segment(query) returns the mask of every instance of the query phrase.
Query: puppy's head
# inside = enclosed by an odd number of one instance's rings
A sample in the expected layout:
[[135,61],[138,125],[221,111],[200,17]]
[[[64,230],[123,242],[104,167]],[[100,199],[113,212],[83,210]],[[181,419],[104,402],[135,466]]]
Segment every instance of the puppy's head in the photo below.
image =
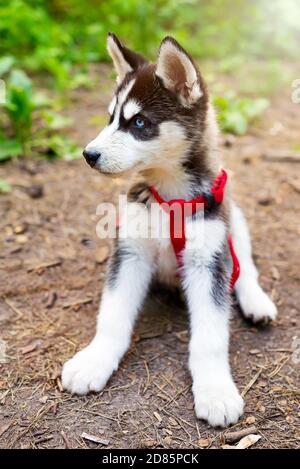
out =
[[108,38],[108,51],[113,61],[117,74],[117,90],[109,106],[110,119],[108,124],[95,139],[88,144],[83,153],[88,163],[94,168],[105,174],[119,174],[135,167],[139,170],[148,170],[161,168],[170,169],[182,161],[186,156],[193,142],[200,137],[204,127],[207,108],[207,95],[205,85],[200,74],[191,58],[173,38],[166,37],[161,44],[156,65],[152,64],[140,55],[128,49],[122,45],[115,35],[109,33]]

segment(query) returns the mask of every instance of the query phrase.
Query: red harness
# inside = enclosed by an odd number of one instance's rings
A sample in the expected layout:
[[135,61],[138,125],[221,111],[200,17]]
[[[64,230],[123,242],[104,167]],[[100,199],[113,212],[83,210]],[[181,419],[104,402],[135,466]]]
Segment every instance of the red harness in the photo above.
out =
[[[226,171],[223,169],[216,179],[209,195],[201,195],[193,199],[187,201],[183,199],[172,199],[168,201],[164,200],[152,185],[150,188],[151,193],[159,204],[164,204],[170,216],[170,236],[172,244],[177,260],[179,266],[182,266],[182,251],[184,250],[186,241],[185,234],[185,228],[184,217],[188,206],[188,214],[193,215],[199,207],[199,204],[204,204],[204,208],[208,209],[212,201],[217,204],[221,204],[223,200],[225,188],[228,176]],[[230,283],[230,286],[232,290],[239,276],[240,270],[240,265],[233,246],[232,236],[229,236],[228,241],[230,252],[232,258],[233,266]],[[181,209],[180,211],[181,215],[180,224],[180,236],[175,227],[175,210],[170,210],[173,204],[179,204]]]

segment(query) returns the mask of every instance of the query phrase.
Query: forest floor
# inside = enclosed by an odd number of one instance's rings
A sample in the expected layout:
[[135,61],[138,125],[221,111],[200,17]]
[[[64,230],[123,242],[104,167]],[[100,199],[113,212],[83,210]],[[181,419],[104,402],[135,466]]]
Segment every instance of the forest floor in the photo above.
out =
[[[131,347],[121,364],[103,392],[82,397],[72,396],[62,390],[60,378],[62,364],[92,339],[109,248],[108,244],[96,236],[96,207],[101,202],[116,201],[118,193],[126,187],[127,181],[120,179],[109,180],[92,171],[82,159],[75,161],[15,160],[0,166],[0,176],[12,183],[13,191],[0,197],[1,210],[0,227],[1,246],[0,309],[0,447],[43,448],[88,448],[194,448],[205,447],[220,448],[224,443],[227,430],[213,429],[194,415],[190,376],[187,365],[188,325],[186,310],[174,295],[165,290],[152,292],[137,323]],[[300,163],[285,161],[270,161],[264,157],[269,151],[289,154],[294,144],[299,144],[300,105],[293,104],[287,90],[273,99],[261,122],[250,129],[246,136],[233,138],[223,137],[222,150],[226,167],[230,170],[236,199],[244,209],[250,224],[255,259],[260,272],[261,283],[278,305],[279,315],[275,323],[265,328],[254,326],[244,320],[235,307],[232,315],[230,356],[234,377],[245,398],[245,414],[230,432],[255,425],[261,438],[255,448],[296,448],[300,446],[300,372],[300,288],[300,248],[299,243]],[[67,112],[75,117],[72,134],[83,147],[98,132],[109,98],[110,79],[103,73],[102,89],[76,92]],[[99,443],[89,441],[84,433],[100,438]]]

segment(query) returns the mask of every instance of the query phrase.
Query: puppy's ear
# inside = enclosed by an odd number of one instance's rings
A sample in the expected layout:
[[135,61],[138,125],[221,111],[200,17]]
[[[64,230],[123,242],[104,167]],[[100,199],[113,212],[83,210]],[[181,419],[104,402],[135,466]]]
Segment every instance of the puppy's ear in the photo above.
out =
[[199,100],[203,94],[201,81],[195,65],[193,61],[186,51],[182,48],[176,40],[171,37],[166,37],[161,43],[159,51],[156,71],[156,75],[160,77],[165,87],[176,94],[179,100],[184,107],[189,107]]
[[139,67],[147,63],[147,60],[141,55],[129,49],[122,45],[118,38],[112,33],[108,33],[107,46],[108,52],[112,59],[117,73],[117,81],[118,85],[124,78],[126,74],[135,70]]

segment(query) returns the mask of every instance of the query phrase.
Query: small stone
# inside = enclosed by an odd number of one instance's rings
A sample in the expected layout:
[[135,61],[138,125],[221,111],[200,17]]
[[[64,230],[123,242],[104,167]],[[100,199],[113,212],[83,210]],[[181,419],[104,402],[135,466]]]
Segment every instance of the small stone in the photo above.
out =
[[28,239],[29,238],[25,235],[18,235],[16,239],[17,242],[21,244],[23,244],[27,243]]
[[14,233],[18,235],[23,234],[27,231],[28,227],[28,225],[24,223],[22,223],[20,224],[15,226],[14,229]]
[[49,293],[49,294],[47,298],[46,307],[46,308],[51,309],[54,305],[57,299],[57,294],[56,292],[53,292]]
[[35,199],[43,197],[44,193],[44,190],[42,185],[40,184],[33,184],[33,185],[27,188],[26,190],[28,194],[31,198]]
[[44,396],[42,396],[39,400],[40,403],[45,404],[47,402],[48,398],[48,396],[46,395]]
[[96,257],[95,255],[96,261],[99,265],[100,264],[104,263],[107,259],[109,255],[109,249],[107,246],[103,246],[99,248],[98,248],[96,252]]
[[268,383],[267,382],[267,381],[262,380],[259,382],[259,386],[262,387],[266,387]]
[[253,349],[248,352],[252,355],[255,355],[261,352],[260,351],[259,349]]
[[254,416],[250,416],[246,418],[246,423],[247,425],[251,425],[255,423],[256,422],[256,418]]
[[224,146],[227,147],[232,147],[236,141],[236,137],[232,134],[227,134],[224,138]]
[[279,279],[280,281],[280,274],[278,269],[276,268],[278,267],[273,266],[271,269],[272,277],[273,279],[278,281]]
[[270,197],[266,196],[264,197],[260,197],[262,198],[258,199],[258,204],[262,206],[268,206],[272,204],[273,203],[273,199]]

